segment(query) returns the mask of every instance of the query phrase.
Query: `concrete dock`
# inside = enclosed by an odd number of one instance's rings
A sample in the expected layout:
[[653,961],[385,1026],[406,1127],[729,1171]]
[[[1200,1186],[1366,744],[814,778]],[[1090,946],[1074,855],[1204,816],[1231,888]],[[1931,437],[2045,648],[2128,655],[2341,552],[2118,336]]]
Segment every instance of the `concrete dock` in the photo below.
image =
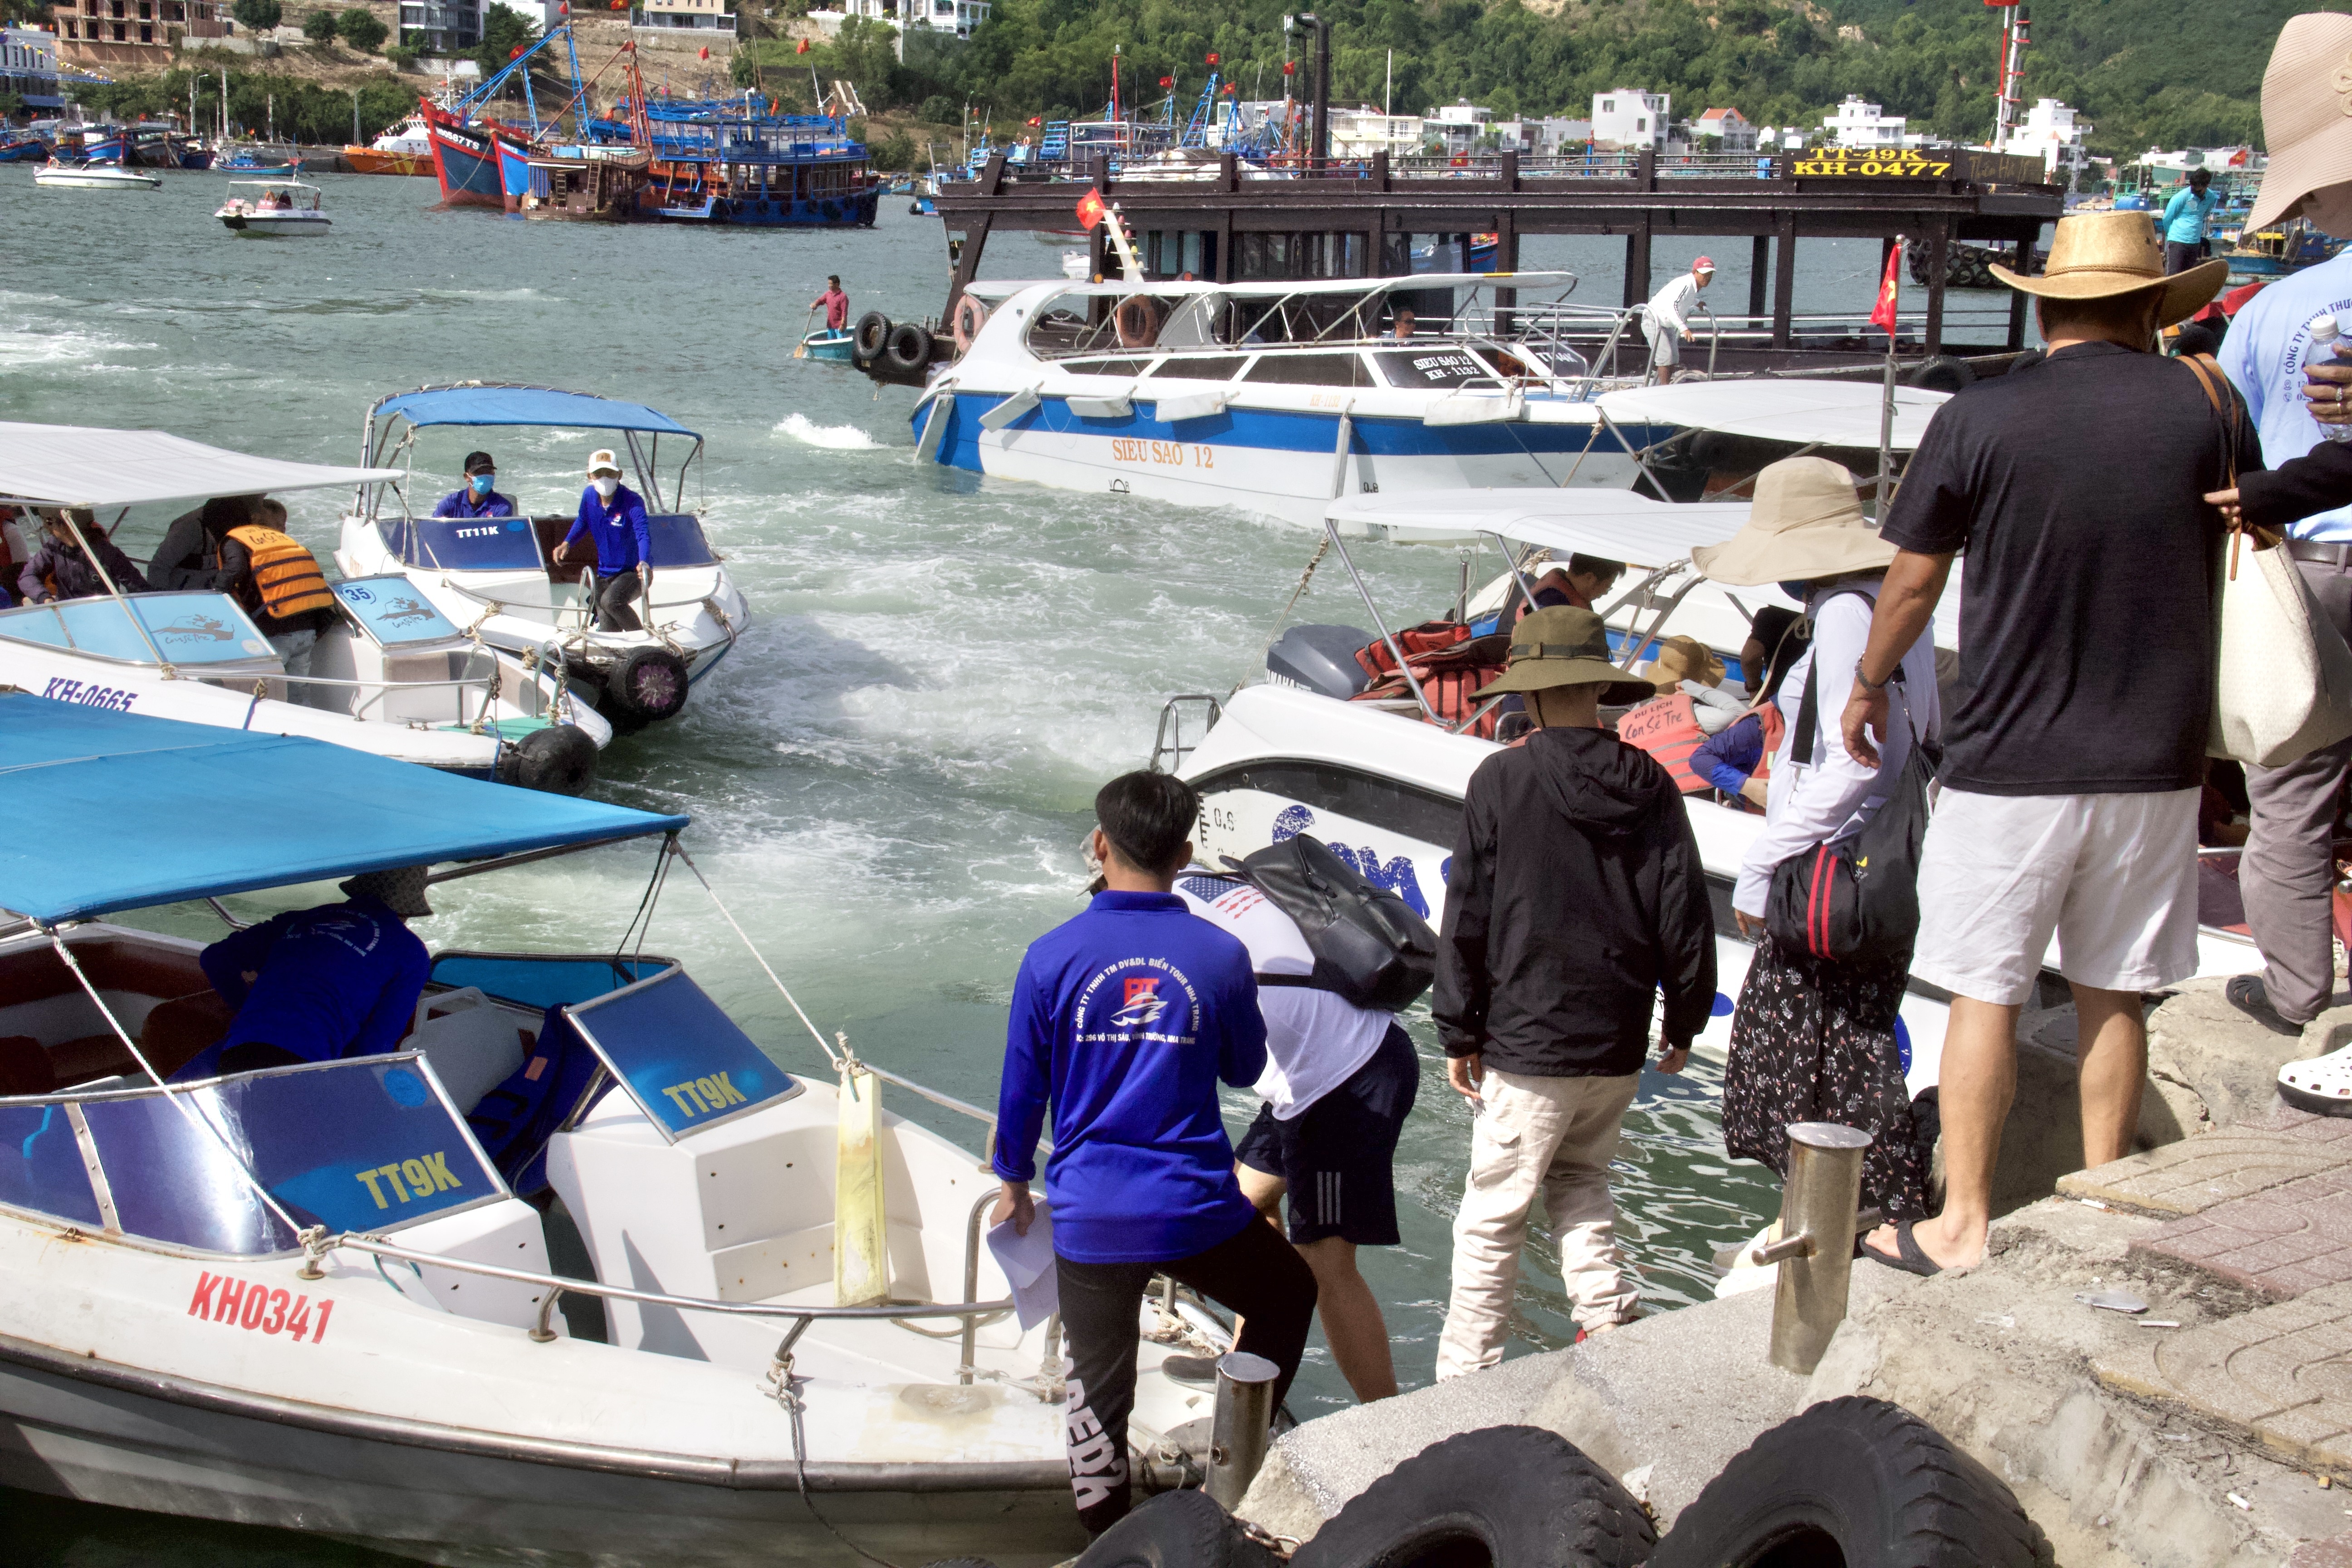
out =
[[[2267,1032],[2229,1009],[2215,983],[2191,983],[2154,1014],[2141,1153],[2095,1170],[2029,1181],[2062,1160],[2073,1103],[2061,1030],[2046,1028],[2028,1046],[2001,1184],[2014,1206],[1996,1222],[1983,1263],[1927,1279],[1857,1262],[1848,1316],[1813,1374],[1798,1378],[1766,1363],[1773,1293],[1768,1289],[1656,1316],[1568,1350],[1509,1360],[1496,1369],[1309,1422],[1281,1437],[1239,1511],[1279,1534],[1304,1540],[1364,1487],[1430,1443],[1460,1431],[1510,1422],[1546,1426],[1577,1444],[1652,1506],[1662,1532],[1727,1461],[1763,1431],[1816,1402],[1862,1393],[1906,1405],[2007,1480],[2069,1568],[2206,1568],[2220,1563],[2352,1568],[2352,1118],[2315,1118],[2280,1105],[2270,1087],[2277,1066],[2352,1040],[2352,1005],[2323,1014],[2297,1042]],[[2143,1314],[2093,1309],[2075,1296],[2114,1290],[2146,1300]],[[2065,1099],[2028,1095],[2037,1079]]]

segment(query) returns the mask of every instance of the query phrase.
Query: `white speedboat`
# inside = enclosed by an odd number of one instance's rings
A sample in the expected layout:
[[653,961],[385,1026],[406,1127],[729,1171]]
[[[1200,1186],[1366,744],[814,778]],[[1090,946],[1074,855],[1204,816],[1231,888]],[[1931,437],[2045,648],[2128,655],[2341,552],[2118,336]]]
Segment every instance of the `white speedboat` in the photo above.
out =
[[[470,383],[387,396],[370,408],[362,431],[362,459],[414,464],[417,433],[439,427],[531,426],[618,432],[649,515],[651,586],[632,607],[644,622],[642,631],[600,631],[593,607],[590,568],[553,558],[576,517],[577,492],[565,496],[562,510],[514,518],[457,519],[413,516],[410,498],[417,492],[405,469],[364,482],[342,524],[338,563],[350,576],[403,574],[444,617],[490,646],[561,668],[574,689],[625,731],[673,716],[683,709],[692,686],[709,674],[732,647],[751,617],[747,603],[706,537],[699,510],[688,510],[685,492],[690,475],[699,483],[700,437],[643,405],[551,389]],[[689,444],[664,485],[660,447],[664,436]]]
[[[1673,434],[1671,428],[1612,426],[1592,400],[1608,384],[1567,340],[1622,337],[1625,312],[1580,310],[1536,296],[1573,289],[1572,273],[1430,275],[1311,282],[1036,282],[975,285],[958,306],[959,355],[935,377],[911,416],[920,460],[1064,489],[1243,509],[1315,528],[1334,496],[1496,487],[1623,489],[1637,476],[1634,453]],[[902,324],[883,343],[884,355],[930,354],[929,338]],[[1384,335],[1401,305],[1421,316],[1409,342]],[[1496,289],[1516,290],[1524,303],[1488,305]]]
[[[436,902],[463,897],[449,879],[586,846],[650,837],[670,857],[686,820],[441,778],[331,747],[184,726],[0,694],[0,768],[26,822],[106,821],[106,834],[15,834],[0,844],[0,905],[26,918],[0,941],[0,1017],[8,1092],[0,1100],[0,1485],[125,1508],[315,1531],[429,1562],[525,1562],[621,1568],[987,1557],[1010,1568],[1042,1568],[1083,1548],[1069,1487],[1057,1317],[1022,1326],[981,1228],[999,1186],[977,1153],[879,1107],[884,1089],[861,1063],[805,1077],[785,1070],[667,958],[443,951],[398,1053],[163,1085],[227,1019],[188,941],[114,922],[117,911],[322,879],[373,867],[467,862],[437,875]],[[1222,1352],[1230,1335],[1203,1307],[1171,1290],[1139,1313],[1135,1469],[1146,1490],[1179,1479],[1160,1452],[1202,1450],[1213,1392],[1165,1374],[1165,1357]],[[485,1148],[478,1103],[528,1075],[527,1058],[557,1079],[545,1134]]]
[[[612,727],[568,691],[561,663],[507,654],[462,631],[395,574],[332,583],[341,612],[318,638],[308,675],[294,675],[236,599],[217,591],[126,593],[0,610],[0,684],[79,705],[275,735],[305,736],[426,766],[572,794],[586,787]],[[28,506],[105,510],[163,503],[184,507],[210,498],[341,486],[397,473],[257,458],[155,432],[0,422],[0,500]]]
[[289,237],[322,236],[331,231],[331,222],[321,209],[322,193],[320,187],[289,178],[271,180],[230,180],[230,188],[249,187],[261,193],[253,198],[230,196],[215,215],[226,228],[239,236],[256,237]]
[[157,176],[114,163],[73,163],[51,162],[36,170],[34,179],[37,185],[57,188],[125,190],[155,190],[163,183]]

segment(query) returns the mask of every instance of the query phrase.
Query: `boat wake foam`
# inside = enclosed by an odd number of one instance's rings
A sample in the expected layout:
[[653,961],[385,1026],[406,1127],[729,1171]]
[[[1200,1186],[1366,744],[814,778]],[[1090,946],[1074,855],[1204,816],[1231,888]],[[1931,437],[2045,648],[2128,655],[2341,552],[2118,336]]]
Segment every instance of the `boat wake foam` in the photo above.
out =
[[775,431],[809,446],[835,450],[877,450],[882,444],[857,426],[848,424],[820,426],[814,423],[805,415],[796,412],[790,415],[774,427]]

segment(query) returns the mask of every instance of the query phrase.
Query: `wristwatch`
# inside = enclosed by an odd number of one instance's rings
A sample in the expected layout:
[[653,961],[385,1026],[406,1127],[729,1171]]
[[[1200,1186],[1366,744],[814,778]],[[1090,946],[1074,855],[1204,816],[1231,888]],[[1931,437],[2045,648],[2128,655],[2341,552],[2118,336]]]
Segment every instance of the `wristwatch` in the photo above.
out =
[[1876,692],[1884,689],[1892,675],[1876,682],[1870,681],[1857,664],[1853,678],[1855,685],[1866,691]]

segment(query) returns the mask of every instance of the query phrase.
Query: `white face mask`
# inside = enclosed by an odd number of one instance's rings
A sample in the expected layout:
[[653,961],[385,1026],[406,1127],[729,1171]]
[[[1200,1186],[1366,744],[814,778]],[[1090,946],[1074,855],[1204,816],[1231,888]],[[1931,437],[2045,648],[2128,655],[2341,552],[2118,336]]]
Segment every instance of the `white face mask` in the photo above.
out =
[[608,500],[615,493],[619,484],[618,479],[610,475],[599,475],[593,478],[592,482],[593,487],[600,497]]

